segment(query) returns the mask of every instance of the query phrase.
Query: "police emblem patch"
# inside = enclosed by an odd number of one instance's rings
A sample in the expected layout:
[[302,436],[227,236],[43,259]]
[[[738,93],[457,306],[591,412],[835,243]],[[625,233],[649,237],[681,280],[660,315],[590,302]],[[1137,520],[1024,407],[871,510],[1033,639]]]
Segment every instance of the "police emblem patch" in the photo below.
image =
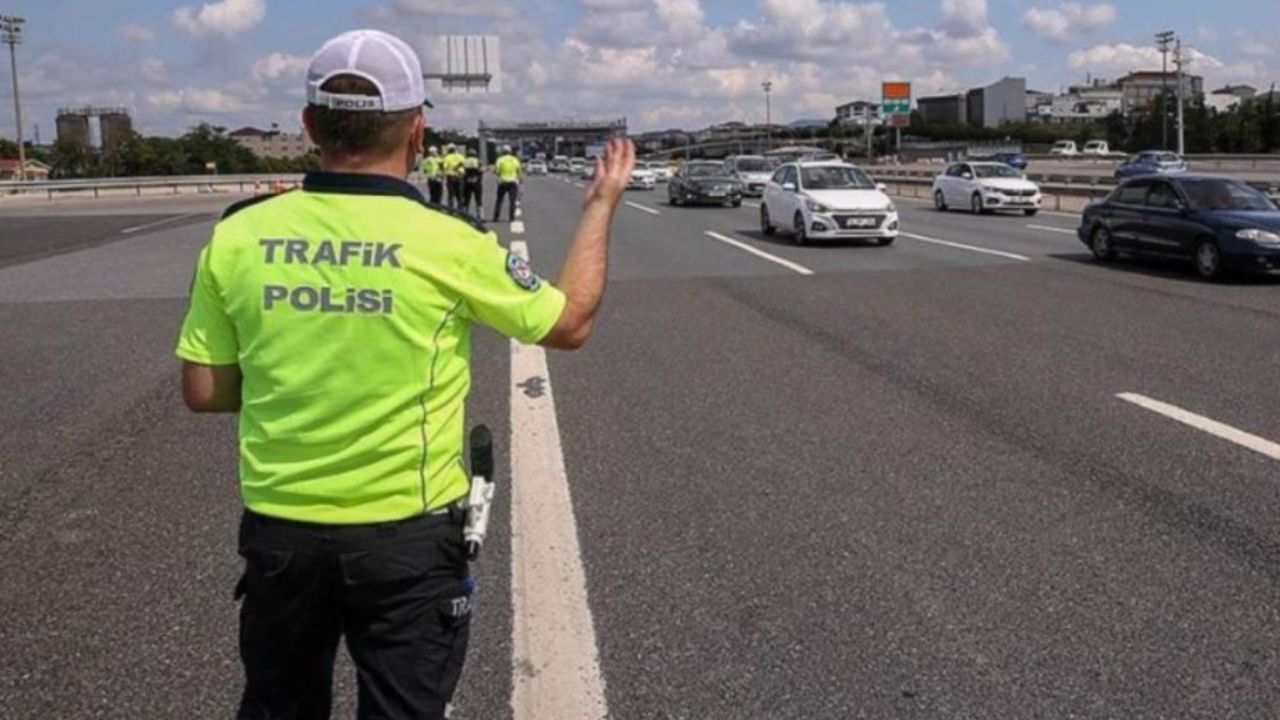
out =
[[508,273],[518,286],[531,292],[540,289],[541,280],[526,260],[513,252],[508,252],[506,264]]

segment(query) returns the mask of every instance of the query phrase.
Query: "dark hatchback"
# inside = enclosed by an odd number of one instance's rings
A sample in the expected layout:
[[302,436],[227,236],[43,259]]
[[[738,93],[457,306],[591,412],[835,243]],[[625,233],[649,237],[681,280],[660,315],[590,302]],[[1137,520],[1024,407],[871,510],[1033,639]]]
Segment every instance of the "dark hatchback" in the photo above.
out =
[[1140,177],[1125,181],[1104,200],[1086,207],[1077,235],[1100,261],[1112,261],[1119,253],[1190,260],[1201,277],[1214,280],[1229,272],[1280,276],[1280,207],[1263,193],[1236,179],[1187,174],[1170,177]]
[[673,177],[668,186],[668,202],[674,206],[684,204],[688,205],[707,204],[742,206],[743,184],[737,179],[728,174],[722,163],[702,161],[686,163]]
[[1000,152],[985,156],[967,158],[971,161],[988,162],[999,162],[1024,172],[1026,171],[1029,165],[1029,161],[1025,154],[1018,152]]

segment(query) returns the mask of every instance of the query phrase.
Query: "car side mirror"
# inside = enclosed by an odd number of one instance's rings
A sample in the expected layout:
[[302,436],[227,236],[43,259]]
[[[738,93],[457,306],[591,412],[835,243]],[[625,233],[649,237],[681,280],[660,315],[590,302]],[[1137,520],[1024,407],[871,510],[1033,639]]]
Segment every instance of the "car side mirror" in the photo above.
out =
[[788,182],[782,184],[781,187],[784,191],[791,192],[796,192],[797,188],[796,184]]
[[883,192],[887,192],[888,188],[887,184],[878,182],[875,184],[876,190]]
[[971,180],[973,179],[973,175],[971,173],[965,172],[960,175],[961,179]]

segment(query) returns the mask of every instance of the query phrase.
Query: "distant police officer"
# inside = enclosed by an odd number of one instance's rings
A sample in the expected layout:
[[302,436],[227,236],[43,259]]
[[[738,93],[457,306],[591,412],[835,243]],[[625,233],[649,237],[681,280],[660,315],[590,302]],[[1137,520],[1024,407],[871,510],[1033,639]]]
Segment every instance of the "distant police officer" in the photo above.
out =
[[493,216],[493,221],[498,222],[503,204],[504,197],[509,199],[508,221],[514,220],[519,191],[519,184],[522,174],[522,166],[519,160],[512,152],[510,146],[503,146],[500,155],[495,164],[495,171],[498,181],[498,185]]
[[469,148],[463,166],[463,208],[465,212],[472,213],[478,218],[482,217],[483,209],[483,170],[475,148]]
[[443,196],[443,174],[442,161],[437,146],[431,146],[422,164],[422,170],[427,182],[430,202],[434,204],[440,204]]
[[523,258],[504,249],[477,221],[430,206],[406,179],[421,151],[425,132],[423,77],[418,58],[407,44],[383,32],[355,31],[330,40],[313,56],[307,73],[304,125],[320,149],[324,171],[307,174],[300,191],[256,197],[229,207],[198,257],[188,310],[178,342],[184,400],[196,412],[239,412],[240,479],[244,511],[238,544],[246,566],[235,595],[242,598],[240,648],[246,678],[239,718],[309,720],[329,717],[335,649],[343,636],[357,669],[359,719],[443,718],[460,675],[468,639],[473,587],[465,558],[460,503],[468,494],[468,475],[462,464],[465,400],[470,386],[471,327],[480,323],[523,342],[573,350],[587,342],[604,292],[610,224],[635,159],[630,142],[614,141],[591,188],[557,288],[535,275]]
[[445,155],[442,162],[442,167],[445,179],[449,208],[460,209],[463,202],[463,188],[462,181],[464,172],[465,156],[452,144],[447,146]]

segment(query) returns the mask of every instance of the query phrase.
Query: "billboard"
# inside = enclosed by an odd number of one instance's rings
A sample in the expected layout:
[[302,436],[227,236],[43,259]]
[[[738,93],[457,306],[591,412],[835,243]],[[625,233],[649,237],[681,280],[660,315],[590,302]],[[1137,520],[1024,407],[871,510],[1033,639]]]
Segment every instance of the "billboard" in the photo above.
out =
[[911,108],[911,84],[907,82],[883,82],[882,87],[882,103],[881,107],[882,115],[891,127],[906,127],[909,123]]

